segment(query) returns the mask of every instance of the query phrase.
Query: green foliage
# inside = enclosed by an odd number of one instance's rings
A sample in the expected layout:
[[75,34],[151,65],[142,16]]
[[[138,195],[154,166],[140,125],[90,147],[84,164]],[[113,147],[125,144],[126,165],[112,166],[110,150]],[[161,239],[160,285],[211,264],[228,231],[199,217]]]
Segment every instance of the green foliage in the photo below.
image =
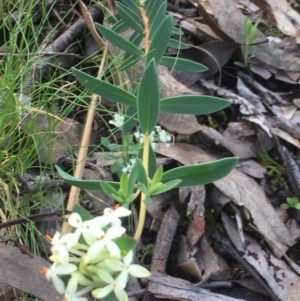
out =
[[286,200],[287,203],[286,204],[282,204],[281,207],[281,208],[286,209],[293,208],[299,210],[300,210],[300,202],[298,198],[296,197],[288,197]]
[[[135,86],[132,79],[127,92],[121,84],[118,88],[105,80],[99,80],[74,68],[73,73],[80,83],[92,92],[104,97],[121,105],[119,115],[127,112],[122,125],[114,123],[123,132],[123,145],[111,144],[106,141],[105,146],[111,151],[119,151],[123,153],[124,161],[119,161],[119,155],[114,155],[118,161],[113,166],[120,176],[120,182],[92,181],[83,181],[68,175],[58,168],[59,174],[70,184],[86,189],[96,189],[104,191],[108,196],[118,202],[128,204],[141,192],[141,205],[140,220],[135,238],[139,239],[144,222],[146,211],[144,205],[151,202],[151,197],[177,187],[201,185],[215,181],[227,175],[235,166],[238,158],[231,158],[223,159],[212,162],[179,167],[163,172],[162,167],[156,168],[156,158],[152,146],[153,133],[155,130],[164,143],[171,140],[165,132],[156,126],[160,112],[188,114],[207,114],[221,110],[230,105],[229,101],[215,97],[200,95],[182,95],[165,98],[160,98],[157,65],[161,64],[176,69],[194,72],[202,72],[208,70],[205,66],[186,59],[164,57],[167,47],[183,48],[187,46],[174,38],[174,33],[179,36],[183,33],[175,27],[173,15],[166,13],[167,2],[162,0],[156,1],[146,1],[144,8],[137,5],[138,1],[126,0],[117,3],[117,16],[111,29],[96,23],[96,28],[104,37],[121,51],[120,60],[116,65],[119,71],[132,66],[133,71],[138,60],[144,60],[142,66],[140,81]],[[133,31],[129,39],[122,37],[121,32],[128,28],[129,26]],[[251,28],[251,38],[248,42],[253,42],[255,31],[247,22],[247,33]],[[137,123],[138,127],[138,134],[134,138],[129,134]],[[128,163],[130,156],[135,154],[135,162],[131,167]],[[145,47],[139,46],[142,38],[149,39],[144,42]],[[135,141],[141,141],[137,149]],[[144,13],[139,14],[140,9],[144,9]],[[134,90],[130,91],[134,85]]]
[[152,59],[146,68],[142,76],[139,87],[138,92],[137,108],[138,114],[139,125],[141,130],[143,134],[150,134],[153,130],[157,123],[160,109],[160,104],[159,89],[158,78],[154,59]]
[[236,65],[242,67],[248,67],[249,62],[254,56],[249,54],[251,53],[250,52],[252,45],[256,42],[258,30],[257,28],[259,23],[259,21],[258,21],[254,24],[252,24],[251,20],[245,17],[243,30],[244,30],[245,41],[240,47],[244,61],[245,62],[235,62]]

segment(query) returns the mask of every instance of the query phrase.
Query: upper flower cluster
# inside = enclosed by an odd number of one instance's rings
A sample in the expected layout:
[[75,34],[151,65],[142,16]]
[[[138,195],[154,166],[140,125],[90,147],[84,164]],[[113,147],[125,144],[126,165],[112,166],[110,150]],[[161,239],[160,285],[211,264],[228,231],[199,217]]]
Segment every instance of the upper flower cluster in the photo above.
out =
[[[126,255],[120,248],[115,240],[120,237],[125,233],[126,229],[121,226],[121,217],[129,216],[132,212],[124,207],[120,207],[114,210],[110,208],[106,208],[103,215],[90,220],[84,221],[78,213],[72,213],[68,220],[74,231],[62,236],[58,231],[54,236],[51,241],[52,246],[50,259],[54,264],[49,268],[44,268],[41,272],[46,275],[47,279],[51,279],[56,290],[60,293],[65,295],[63,301],[85,301],[88,299],[81,296],[92,290],[92,295],[96,298],[102,298],[113,292],[118,300],[123,301],[127,301],[128,297],[125,290],[129,277],[146,277],[150,276],[150,272],[142,266],[136,264],[132,264],[134,254],[133,250],[129,250]],[[63,276],[67,276],[67,284],[59,277]]]

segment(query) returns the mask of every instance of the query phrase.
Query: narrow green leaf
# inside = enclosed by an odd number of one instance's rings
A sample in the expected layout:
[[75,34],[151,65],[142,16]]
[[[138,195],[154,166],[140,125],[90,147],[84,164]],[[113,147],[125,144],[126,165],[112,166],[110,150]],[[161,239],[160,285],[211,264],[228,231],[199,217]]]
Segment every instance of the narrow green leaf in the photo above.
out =
[[134,10],[130,9],[121,3],[118,3],[117,1],[116,5],[118,13],[124,22],[134,30],[138,32],[143,33],[143,27],[141,26],[142,22],[140,14],[140,12],[136,13]]
[[[158,0],[152,1],[154,0],[149,0],[145,2],[145,8],[148,19],[148,21],[150,25],[151,26],[155,17],[157,12],[159,11],[159,9],[165,0]],[[166,11],[165,10],[164,15],[166,15]]]
[[149,196],[147,196],[144,201],[144,203],[148,205],[152,203],[152,198]]
[[[138,56],[134,56],[127,53],[126,53],[123,59],[123,63],[118,68],[119,71],[122,71],[136,64],[140,59],[140,57]],[[142,34],[138,32],[135,32],[130,36],[129,41],[131,42],[138,47],[141,43],[144,37],[144,36],[143,32]]]
[[208,70],[209,69],[205,66],[201,64],[190,60],[174,57],[162,57],[162,58],[159,64],[164,66],[178,70],[190,72],[204,72]]
[[74,75],[79,82],[88,89],[92,92],[108,99],[109,100],[119,103],[129,105],[136,105],[136,96],[120,88],[96,78],[89,75],[79,70],[73,68],[72,70]]
[[235,65],[239,67],[245,68],[247,66],[243,63],[238,61],[235,61],[234,64]]
[[147,190],[148,188],[148,178],[144,167],[141,161],[137,158],[136,161],[135,165],[137,169],[138,178],[139,182],[143,184],[146,188]]
[[150,42],[149,52],[148,52],[146,60],[146,67],[150,61],[154,58],[157,65],[160,61],[166,50],[167,49],[171,34],[173,26],[173,16],[169,15],[162,21],[160,25],[155,32]]
[[[137,5],[137,1],[135,0],[121,0],[123,4],[127,6],[125,7],[127,7],[136,14],[139,14],[140,13],[140,9]],[[116,5],[118,4],[117,2]]]
[[298,203],[293,207],[295,208],[299,210],[300,210],[300,203]]
[[204,114],[210,114],[214,112],[219,111],[229,106],[231,102],[227,100],[211,96],[203,95],[180,95],[182,96],[177,96],[161,99],[160,105],[161,111],[170,113],[187,114],[199,115]]
[[[167,3],[165,0],[160,6],[156,12],[154,17],[152,21],[151,19],[150,28],[149,38],[151,41],[155,33],[166,16],[167,7]],[[173,25],[172,28],[173,30]],[[172,30],[171,31],[172,33]]]
[[184,33],[181,29],[176,27],[177,26],[173,26],[172,31],[172,35],[184,35]]
[[181,41],[176,40],[174,39],[170,39],[168,43],[168,47],[181,50],[188,49],[191,47]]
[[176,186],[178,187],[191,186],[202,185],[210,183],[218,180],[228,175],[235,166],[238,160],[236,157],[232,157],[214,161],[213,162],[191,165],[178,167],[170,170],[164,173],[163,172],[162,181],[165,182],[177,179],[181,179],[183,181]]
[[[73,186],[78,187],[82,189],[91,190],[98,190],[102,191],[101,183],[105,181],[103,181],[84,180],[76,178],[63,171],[61,168],[56,165],[56,168],[60,176],[68,183]],[[119,189],[119,184],[118,182],[114,182],[106,181],[108,183],[116,189]]]
[[128,177],[127,173],[123,173],[120,179],[120,189],[124,192],[124,196],[127,197],[128,193]]
[[162,174],[163,174],[163,170],[162,166],[159,166],[156,171],[151,181],[151,187],[154,186],[160,182],[161,182]]
[[136,183],[136,187],[141,191],[147,196],[149,196],[149,192],[147,187],[142,183],[138,183],[137,185]]
[[177,179],[175,180],[173,180],[166,183],[159,183],[149,189],[149,193],[151,196],[154,195],[160,194],[170,190],[174,188],[181,183],[181,180]]
[[81,217],[82,221],[92,220],[94,218],[88,211],[78,204],[75,204],[73,208],[72,212],[74,212],[78,213]]
[[127,69],[128,68],[135,65],[140,59],[140,57],[130,56],[128,58],[124,60],[120,66],[118,67],[118,71],[120,72]]
[[150,144],[149,155],[149,161],[148,174],[150,178],[152,178],[157,168],[156,159],[156,155],[151,145]]
[[131,170],[130,175],[129,173],[128,184],[128,194],[129,194],[133,193],[137,179],[138,176],[137,167],[134,165]]
[[121,36],[110,29],[95,22],[95,26],[100,33],[109,41],[116,46],[124,51],[133,55],[142,57],[144,54],[142,50]]
[[118,195],[118,191],[112,186],[108,183],[104,181],[101,182],[102,191],[106,193],[108,196],[112,198],[112,195]]
[[143,134],[150,134],[153,130],[157,123],[159,115],[160,98],[159,93],[159,86],[157,73],[156,68],[155,60],[153,58],[145,69],[145,70],[140,81],[140,85],[138,90],[137,101],[137,107],[138,117],[140,128]]
[[117,21],[111,28],[112,31],[116,33],[121,33],[128,29],[130,27],[121,19]]
[[135,106],[128,106],[126,110],[124,122],[123,129],[124,134],[129,134],[135,125],[137,121],[137,107]]

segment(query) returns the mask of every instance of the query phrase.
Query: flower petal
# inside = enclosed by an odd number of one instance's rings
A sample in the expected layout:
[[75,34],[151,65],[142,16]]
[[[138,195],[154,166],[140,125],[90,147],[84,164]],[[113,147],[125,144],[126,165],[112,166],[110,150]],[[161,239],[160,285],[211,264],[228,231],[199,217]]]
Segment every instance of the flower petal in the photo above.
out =
[[129,267],[128,271],[132,276],[137,277],[147,277],[151,275],[151,273],[145,268],[137,264],[133,264]]
[[117,287],[117,288],[114,289],[114,292],[116,296],[119,301],[128,301],[128,297],[126,291],[125,293],[124,289],[121,289]]
[[102,280],[109,284],[113,284],[114,283],[114,279],[113,278],[107,271],[99,269],[97,273]]
[[55,273],[58,275],[65,275],[70,274],[75,271],[77,270],[77,266],[74,264],[66,264],[64,265],[57,265],[54,269]]
[[84,263],[88,263],[89,262],[95,258],[100,254],[103,249],[105,245],[106,244],[102,241],[96,241],[88,250],[88,251],[84,260]]
[[106,240],[106,246],[110,253],[118,258],[120,257],[120,250],[116,243],[112,241],[108,240],[107,242]]
[[59,294],[64,294],[65,290],[65,286],[64,283],[58,276],[54,275],[52,277],[52,282],[57,292],[61,293]]
[[105,260],[106,265],[112,270],[115,271],[121,271],[123,268],[123,263],[121,261],[114,259],[109,259]]
[[103,288],[99,288],[92,291],[92,293],[93,297],[98,298],[102,298],[106,296],[113,290],[113,286],[112,285],[108,285]]
[[111,218],[108,216],[101,216],[94,218],[91,222],[93,223],[91,224],[95,224],[99,227],[102,228],[106,226],[111,222]]
[[109,228],[107,232],[106,233],[107,238],[111,239],[115,239],[115,238],[119,237],[125,233],[126,229],[124,227],[118,226],[114,226],[110,228]]
[[131,214],[131,210],[128,209],[122,206],[123,207],[118,207],[118,208],[114,210],[113,215],[113,216],[120,217],[125,217],[130,215]]
[[125,256],[123,260],[126,265],[130,265],[132,263],[133,259],[133,252],[131,249],[126,256]]
[[68,221],[68,222],[72,227],[77,228],[81,226],[82,226],[83,222],[80,215],[78,213],[74,212],[69,216]]

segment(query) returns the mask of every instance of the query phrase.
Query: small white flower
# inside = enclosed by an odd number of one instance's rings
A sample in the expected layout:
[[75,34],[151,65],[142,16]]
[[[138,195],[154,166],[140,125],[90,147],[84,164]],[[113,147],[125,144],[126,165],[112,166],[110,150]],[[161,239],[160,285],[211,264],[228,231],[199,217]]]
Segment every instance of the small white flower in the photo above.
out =
[[76,239],[74,233],[68,233],[61,237],[61,234],[58,232],[56,232],[51,241],[52,246],[51,249],[52,255],[50,258],[51,261],[58,263],[66,264],[69,263],[69,251],[71,250],[70,243],[72,240]]
[[43,268],[41,271],[42,274],[45,274],[48,281],[51,279],[54,286],[57,291],[62,294],[65,292],[65,287],[64,282],[57,276],[60,275],[67,275],[77,270],[77,269],[76,265],[72,264],[66,264],[64,265],[55,263],[49,268]]
[[127,167],[123,167],[122,170],[123,173],[127,173],[129,171]]
[[109,123],[114,125],[115,126],[119,128],[123,126],[125,117],[120,115],[121,114],[115,114],[114,116],[114,120],[110,120]]
[[[96,286],[88,284],[92,281],[89,281],[88,279],[78,272],[74,272],[76,273],[73,273],[71,278],[69,279],[68,284],[65,291],[65,295],[63,301],[87,301],[87,298],[81,296],[88,292]],[[87,285],[86,287],[79,291],[77,291],[78,285],[79,284]],[[83,278],[84,282],[85,283],[81,283]],[[88,281],[89,283],[86,282]]]
[[108,216],[111,219],[110,222],[112,226],[121,226],[122,223],[120,217],[125,217],[130,215],[131,213],[132,212],[128,209],[124,207],[118,207],[118,208],[114,210],[110,208],[105,208],[103,214],[104,216]]
[[101,229],[95,226],[91,226],[91,230],[94,236],[98,238],[98,240],[92,245],[90,247],[85,258],[85,263],[87,263],[94,259],[98,257],[102,250],[103,250],[105,246],[111,254],[117,257],[120,257],[120,250],[116,243],[112,240],[124,234],[126,230],[125,228],[118,226],[112,226],[112,227],[108,229],[106,233]]
[[81,234],[82,235],[83,235],[84,240],[90,245],[94,243],[95,239],[91,233],[90,228],[90,227],[94,220],[82,221],[81,217],[78,213],[74,212],[69,216],[69,217],[68,221],[70,225],[76,229],[73,236],[71,236],[68,242],[68,246],[72,247],[78,243]]
[[128,297],[124,289],[125,289],[127,283],[127,279],[121,273],[115,280],[107,271],[103,270],[98,270],[98,274],[101,279],[108,284],[107,286],[93,290],[92,293],[93,297],[98,298],[102,298],[106,296],[111,292],[114,291],[114,293],[116,297],[119,301],[128,301]]
[[123,258],[123,261],[122,261],[115,259],[109,259],[105,260],[105,262],[110,268],[111,269],[115,271],[123,271],[120,273],[123,273],[127,278],[128,280],[128,274],[132,275],[134,277],[147,277],[151,275],[149,271],[145,268],[137,264],[131,264],[133,260],[133,256],[134,254],[132,250],[130,250],[127,255]]

